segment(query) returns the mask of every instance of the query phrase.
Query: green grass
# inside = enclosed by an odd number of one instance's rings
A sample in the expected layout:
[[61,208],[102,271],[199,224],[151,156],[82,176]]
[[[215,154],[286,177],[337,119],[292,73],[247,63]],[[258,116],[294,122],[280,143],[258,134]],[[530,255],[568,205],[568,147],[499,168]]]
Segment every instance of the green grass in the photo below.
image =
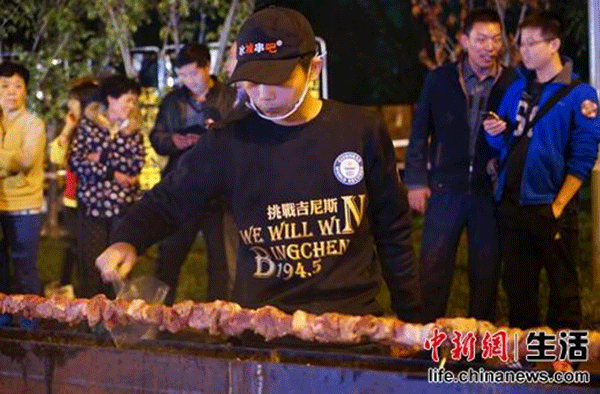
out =
[[[579,261],[580,283],[585,328],[600,329],[600,292],[593,287],[590,262],[591,252],[591,222],[589,206],[583,209],[580,215],[580,257]],[[205,297],[207,284],[206,263],[206,254],[202,237],[199,236],[182,269],[179,283],[176,294],[176,300],[188,299],[202,301]],[[469,293],[467,271],[467,265],[466,234],[462,235],[458,250],[455,271],[448,309],[448,316],[466,316],[468,308]],[[46,237],[41,240],[38,261],[39,274],[43,285],[59,279],[65,243],[62,239]],[[132,276],[147,275],[152,275],[154,270],[153,262],[157,252],[156,247],[151,247],[134,269]],[[500,285],[497,307],[497,316],[500,323],[506,324],[508,307],[506,297]],[[414,220],[413,240],[417,253],[420,248],[420,237],[423,217],[417,216]],[[548,300],[547,293],[547,283],[543,274],[540,291],[541,296],[540,303],[542,310],[546,310]],[[383,285],[378,298],[387,312],[391,314],[389,293]]]

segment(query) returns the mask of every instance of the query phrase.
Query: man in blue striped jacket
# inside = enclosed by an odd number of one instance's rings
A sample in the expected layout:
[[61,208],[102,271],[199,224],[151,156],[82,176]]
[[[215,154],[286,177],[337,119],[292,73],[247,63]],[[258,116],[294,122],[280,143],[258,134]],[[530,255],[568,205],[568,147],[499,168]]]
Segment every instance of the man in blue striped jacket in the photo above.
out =
[[582,320],[576,267],[577,245],[577,193],[596,161],[600,131],[597,94],[590,85],[578,82],[572,71],[572,62],[560,57],[561,35],[561,24],[551,13],[533,14],[521,24],[520,48],[523,64],[519,71],[520,76],[507,91],[498,110],[500,119],[490,119],[483,122],[489,144],[500,152],[501,160],[496,199],[499,203],[499,223],[504,264],[503,283],[509,299],[509,325],[524,328],[541,325],[538,303],[539,278],[542,266],[546,270],[550,292],[547,324],[553,328],[577,328]]

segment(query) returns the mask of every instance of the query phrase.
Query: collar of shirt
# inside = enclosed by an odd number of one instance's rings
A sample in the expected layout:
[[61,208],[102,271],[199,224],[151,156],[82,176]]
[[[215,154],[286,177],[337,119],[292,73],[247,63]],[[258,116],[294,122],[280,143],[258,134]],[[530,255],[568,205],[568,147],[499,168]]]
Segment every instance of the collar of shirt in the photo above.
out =
[[23,108],[19,109],[16,111],[14,111],[9,114],[3,114],[1,110],[0,108],[0,120],[2,120],[2,122],[3,126],[7,127],[7,128],[19,119],[27,110],[24,106]]
[[474,72],[468,61],[468,57],[463,60],[463,76],[466,87],[469,93],[472,94],[475,87],[478,83],[483,83],[489,80],[494,81],[500,69],[499,63],[495,63],[489,73],[482,79]]
[[188,102],[195,110],[201,110],[202,106],[209,104],[215,101],[222,86],[218,80],[214,76],[210,76],[213,82],[213,86],[209,89],[205,96],[204,101],[202,102],[197,101],[192,93],[189,89],[185,88],[185,95]]

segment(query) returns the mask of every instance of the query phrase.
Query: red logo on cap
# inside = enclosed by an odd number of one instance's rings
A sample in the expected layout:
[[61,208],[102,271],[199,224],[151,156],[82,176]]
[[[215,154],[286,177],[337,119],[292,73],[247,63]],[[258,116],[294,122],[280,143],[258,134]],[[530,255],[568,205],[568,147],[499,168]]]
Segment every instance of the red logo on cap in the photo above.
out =
[[260,42],[256,43],[248,43],[240,46],[238,52],[238,57],[255,53],[259,54],[266,51],[271,54],[274,54],[278,52],[278,50],[283,44],[282,40],[279,40],[275,42],[270,42],[264,43]]

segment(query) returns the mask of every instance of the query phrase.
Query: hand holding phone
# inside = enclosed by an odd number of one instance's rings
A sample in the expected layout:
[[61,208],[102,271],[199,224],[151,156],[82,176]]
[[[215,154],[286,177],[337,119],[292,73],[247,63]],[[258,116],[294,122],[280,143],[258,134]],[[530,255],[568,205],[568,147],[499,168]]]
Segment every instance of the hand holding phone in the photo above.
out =
[[484,115],[484,120],[501,120],[500,116],[494,112],[492,111],[486,111]]
[[484,114],[483,123],[483,127],[485,131],[489,134],[493,136],[500,134],[506,130],[507,126],[506,122],[500,118],[501,117],[492,111],[489,111]]

